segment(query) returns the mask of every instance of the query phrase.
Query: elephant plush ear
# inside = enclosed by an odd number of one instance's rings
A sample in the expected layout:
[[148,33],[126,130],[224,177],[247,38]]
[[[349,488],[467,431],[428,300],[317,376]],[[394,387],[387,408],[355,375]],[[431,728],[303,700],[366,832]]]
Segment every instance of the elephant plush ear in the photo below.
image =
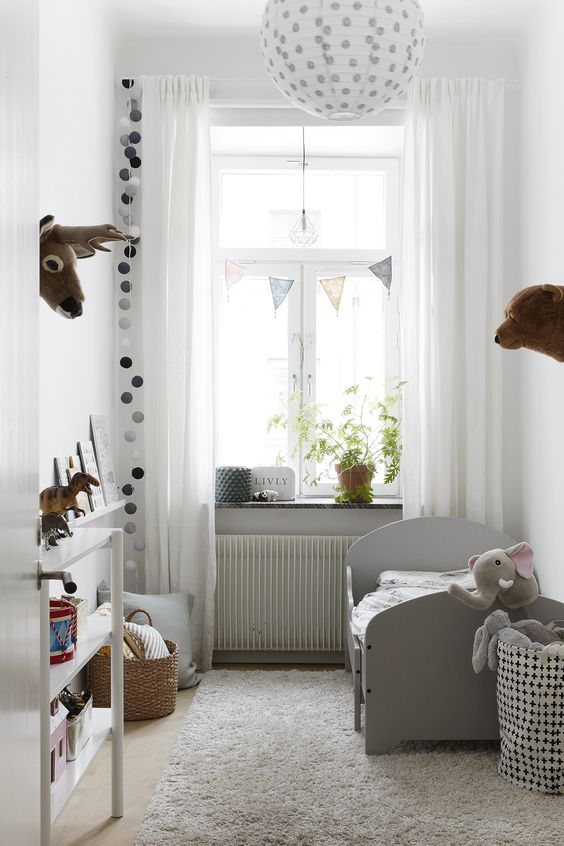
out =
[[517,573],[527,580],[533,576],[533,558],[534,554],[532,549],[529,544],[525,542],[521,542],[505,550],[505,552],[512,560]]
[[477,560],[479,559],[480,555],[473,555],[468,561],[468,566],[471,571],[472,571]]

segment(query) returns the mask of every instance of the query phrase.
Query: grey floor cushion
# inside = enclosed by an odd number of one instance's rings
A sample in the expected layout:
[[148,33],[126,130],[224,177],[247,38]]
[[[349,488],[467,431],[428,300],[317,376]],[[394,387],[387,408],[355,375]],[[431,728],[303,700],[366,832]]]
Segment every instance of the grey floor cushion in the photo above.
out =
[[[175,642],[179,649],[179,670],[178,685],[179,689],[191,687],[199,682],[200,678],[196,671],[196,667],[192,659],[192,649],[190,623],[190,614],[192,609],[194,598],[190,593],[183,592],[155,595],[137,594],[124,591],[124,616],[128,615],[133,609],[140,608],[148,612],[152,619],[153,625],[165,639]],[[111,601],[111,588],[105,580],[98,585],[98,604]],[[134,622],[143,624],[148,621],[143,614],[132,618]]]

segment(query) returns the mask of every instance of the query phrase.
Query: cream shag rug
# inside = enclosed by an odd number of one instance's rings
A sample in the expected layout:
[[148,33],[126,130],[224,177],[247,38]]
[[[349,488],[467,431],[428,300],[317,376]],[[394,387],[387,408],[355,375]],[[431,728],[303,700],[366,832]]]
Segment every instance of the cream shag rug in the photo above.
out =
[[342,671],[249,671],[219,670],[205,674],[139,832],[136,846],[363,846],[561,846],[564,842],[564,797],[539,794],[513,787],[496,775],[496,749],[486,745],[443,744],[405,745],[385,756],[364,756],[363,736],[353,731],[351,676]]

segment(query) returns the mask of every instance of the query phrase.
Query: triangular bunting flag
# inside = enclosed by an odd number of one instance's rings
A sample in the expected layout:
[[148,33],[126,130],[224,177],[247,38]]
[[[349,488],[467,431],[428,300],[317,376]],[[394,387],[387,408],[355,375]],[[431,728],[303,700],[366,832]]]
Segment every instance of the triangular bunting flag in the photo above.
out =
[[229,294],[231,287],[240,281],[247,271],[247,268],[227,259],[225,261],[225,278],[228,300],[229,298]]
[[320,279],[319,282],[324,289],[331,303],[335,309],[338,317],[338,313],[342,296],[346,277],[344,276],[328,279]]
[[388,291],[389,294],[392,282],[392,256],[370,266],[369,269],[384,285]]
[[279,307],[284,301],[288,294],[293,284],[294,280],[280,278],[269,276],[270,283],[275,313]]

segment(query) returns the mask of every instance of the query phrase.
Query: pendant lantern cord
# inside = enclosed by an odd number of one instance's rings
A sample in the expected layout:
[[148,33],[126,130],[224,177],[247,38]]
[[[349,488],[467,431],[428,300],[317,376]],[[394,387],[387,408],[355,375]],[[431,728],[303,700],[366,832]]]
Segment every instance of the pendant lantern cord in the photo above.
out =
[[302,125],[302,211],[298,219],[289,232],[289,237],[294,246],[303,247],[307,247],[314,243],[317,239],[318,235],[313,225],[306,214],[305,207],[305,179],[306,159],[305,136],[305,127]]
[[302,213],[305,214],[305,169],[306,165],[305,154],[305,128],[306,127],[302,126]]

